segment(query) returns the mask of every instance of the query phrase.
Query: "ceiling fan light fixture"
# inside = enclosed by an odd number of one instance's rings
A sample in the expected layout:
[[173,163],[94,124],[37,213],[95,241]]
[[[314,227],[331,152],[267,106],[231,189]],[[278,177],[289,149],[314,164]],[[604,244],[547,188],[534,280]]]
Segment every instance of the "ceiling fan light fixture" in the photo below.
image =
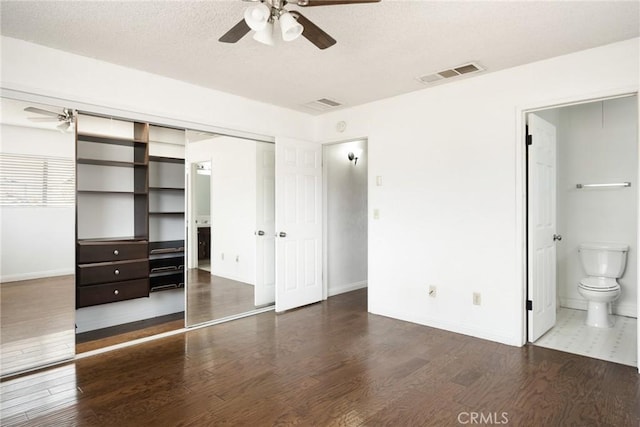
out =
[[247,24],[252,30],[257,31],[261,31],[267,26],[271,13],[270,9],[265,4],[261,3],[260,4],[247,8],[244,13],[244,19]]
[[73,129],[73,123],[69,121],[65,121],[56,126],[56,129],[60,131],[61,132],[65,133],[70,130]]
[[302,25],[288,12],[285,12],[279,16],[279,22],[282,34],[283,41],[292,41],[298,38],[302,33],[304,29]]
[[254,35],[253,34],[253,39],[259,42],[270,46],[274,46],[274,39],[273,34],[274,30],[274,26],[273,22],[268,22],[263,29],[259,31],[256,31]]

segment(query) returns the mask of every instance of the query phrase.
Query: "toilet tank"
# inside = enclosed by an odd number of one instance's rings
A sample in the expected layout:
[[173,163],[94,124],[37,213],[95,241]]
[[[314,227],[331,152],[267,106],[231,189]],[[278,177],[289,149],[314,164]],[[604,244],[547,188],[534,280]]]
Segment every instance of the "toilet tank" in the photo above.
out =
[[626,264],[626,258],[629,247],[628,245],[613,243],[582,243],[579,247],[580,257],[584,271],[589,276],[616,278],[622,277]]

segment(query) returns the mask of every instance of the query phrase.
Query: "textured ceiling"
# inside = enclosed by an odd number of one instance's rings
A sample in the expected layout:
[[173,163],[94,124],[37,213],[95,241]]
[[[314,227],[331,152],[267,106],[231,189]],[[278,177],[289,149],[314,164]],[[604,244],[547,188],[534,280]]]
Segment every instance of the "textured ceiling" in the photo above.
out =
[[339,42],[323,52],[303,38],[271,47],[260,44],[247,35],[236,44],[219,43],[217,39],[240,20],[248,4],[239,0],[197,1],[3,1],[1,5],[1,34],[7,36],[161,75],[273,104],[314,114],[304,104],[320,98],[328,98],[352,106],[428,87],[417,81],[417,77],[475,60],[490,72],[639,36],[640,3],[636,1],[501,1],[420,1],[384,0],[380,3],[301,8],[288,4],[287,9],[300,11]]

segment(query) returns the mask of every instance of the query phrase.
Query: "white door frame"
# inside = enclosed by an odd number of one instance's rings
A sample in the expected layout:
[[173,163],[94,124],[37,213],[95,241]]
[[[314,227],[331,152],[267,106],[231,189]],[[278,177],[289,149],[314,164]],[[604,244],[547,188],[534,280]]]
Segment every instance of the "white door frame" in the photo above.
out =
[[[360,137],[343,140],[328,142],[322,144],[322,171],[323,175],[322,182],[322,207],[323,213],[322,236],[323,248],[322,257],[323,289],[323,300],[328,299],[328,272],[329,270],[328,259],[328,179],[327,164],[325,160],[326,147],[352,142],[361,141],[365,141],[366,150],[366,154],[368,157],[368,150],[369,146],[367,137]],[[369,191],[369,176],[367,170],[367,192]],[[367,246],[367,263],[369,260],[369,252]],[[367,237],[369,232],[368,227],[368,220],[367,223]],[[367,194],[367,200],[369,199]]]
[[[527,312],[526,308],[527,294],[527,192],[526,184],[527,180],[527,171],[526,164],[527,160],[526,139],[526,114],[538,111],[594,102],[622,97],[635,96],[638,103],[638,109],[640,113],[640,95],[638,86],[623,87],[606,91],[573,96],[569,98],[541,101],[535,104],[520,106],[516,107],[516,194],[516,226],[517,232],[515,249],[518,262],[517,268],[521,283],[519,291],[520,299],[521,345],[525,345],[527,341]],[[636,261],[640,266],[640,250],[636,255]],[[635,186],[640,201],[640,185]],[[640,328],[637,328],[638,342],[640,342]],[[637,304],[640,308],[640,293],[639,291]],[[640,169],[636,179],[640,184]],[[640,243],[640,228],[636,238]],[[637,141],[640,149],[640,131]],[[640,361],[640,346],[638,346],[638,355]],[[640,226],[640,214],[637,222]],[[640,365],[637,370],[640,374]]]

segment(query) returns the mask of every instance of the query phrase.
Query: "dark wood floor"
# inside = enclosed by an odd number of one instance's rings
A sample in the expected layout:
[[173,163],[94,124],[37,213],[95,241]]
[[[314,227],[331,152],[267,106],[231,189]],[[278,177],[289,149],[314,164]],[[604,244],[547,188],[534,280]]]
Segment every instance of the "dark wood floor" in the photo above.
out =
[[73,357],[74,353],[75,325],[75,279],[73,275],[67,275],[4,283],[0,283],[0,374],[5,375]]
[[254,286],[233,280],[213,275],[208,271],[200,269],[189,269],[188,274],[187,297],[187,325],[193,325],[247,312],[256,309],[254,302]]
[[183,425],[199,426],[218,425],[241,426],[293,425],[342,426],[443,426],[469,424],[471,419],[496,420],[516,426],[639,426],[640,378],[635,368],[533,346],[517,348],[366,313],[366,292],[361,290],[331,298],[325,302],[278,315],[269,312],[76,361],[68,365],[2,382],[2,425],[172,426]]

